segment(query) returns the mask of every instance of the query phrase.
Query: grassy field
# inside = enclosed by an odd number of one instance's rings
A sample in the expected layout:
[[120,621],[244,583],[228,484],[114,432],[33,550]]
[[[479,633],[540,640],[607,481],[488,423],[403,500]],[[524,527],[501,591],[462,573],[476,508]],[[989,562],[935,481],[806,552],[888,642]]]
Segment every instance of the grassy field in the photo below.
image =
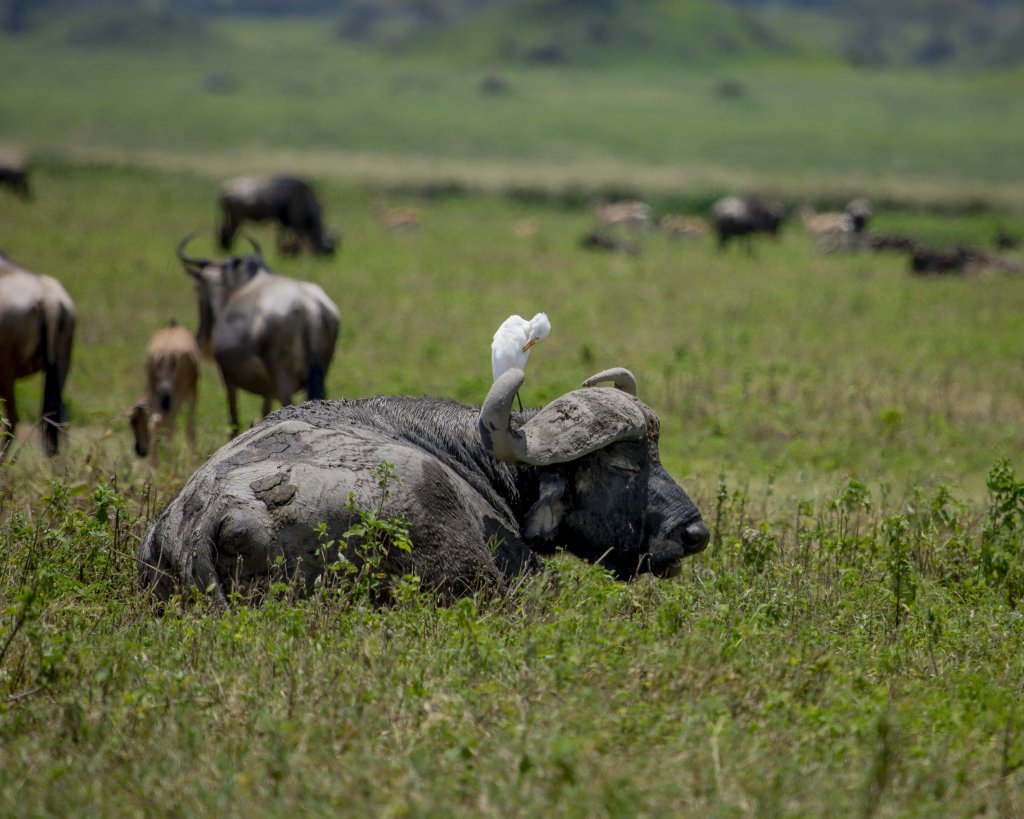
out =
[[[479,194],[388,200],[422,208],[418,233],[384,233],[368,209],[377,192],[325,184],[328,221],[345,231],[336,260],[269,260],[281,272],[319,281],[342,308],[343,330],[327,390],[332,397],[388,393],[438,394],[478,403],[489,385],[489,335],[506,314],[547,309],[555,330],[531,357],[526,403],[544,403],[605,365],[629,365],[663,422],[663,461],[697,500],[714,532],[713,546],[674,581],[622,584],[566,559],[506,601],[477,600],[440,610],[414,594],[391,610],[375,610],[357,591],[211,617],[190,606],[157,618],[133,587],[132,552],[150,517],[226,434],[226,404],[211,367],[201,384],[199,457],[179,453],[155,470],[133,458],[123,410],[141,393],[141,349],[148,336],[172,315],[194,327],[192,287],[172,255],[177,237],[197,225],[210,228],[196,250],[212,252],[214,178],[131,167],[57,162],[40,166],[31,205],[4,198],[5,251],[29,266],[60,275],[80,308],[78,343],[68,393],[73,420],[67,452],[49,464],[25,427],[16,463],[0,470],[3,528],[0,706],[0,787],[13,815],[78,812],[275,813],[286,811],[435,815],[457,806],[475,814],[636,815],[683,811],[723,815],[939,815],[947,810],[1009,816],[1018,810],[1024,742],[1019,653],[1024,485],[1010,472],[988,473],[1004,457],[1021,462],[1024,386],[1018,338],[1024,295],[1019,277],[916,279],[899,256],[820,256],[796,226],[749,255],[650,235],[640,256],[586,253],[576,242],[593,225],[585,210]],[[984,241],[1001,221],[999,215],[933,216],[881,212],[881,228]],[[19,398],[31,414],[41,392],[38,378],[20,383]],[[514,230],[526,221],[537,233],[521,239]],[[272,249],[269,228],[256,236]]]
[[[455,46],[398,57],[345,44],[324,23],[235,23],[207,26],[203,37],[144,48],[101,49],[67,46],[56,32],[23,40],[7,39],[0,55],[0,109],[0,139],[35,153],[78,151],[89,156],[171,156],[175,168],[211,162],[246,167],[276,162],[320,177],[407,176],[425,156],[465,178],[474,161],[485,177],[549,186],[599,182],[635,184],[643,168],[645,188],[692,195],[748,187],[842,197],[858,190],[920,202],[981,200],[1024,211],[1024,165],[1016,136],[1024,130],[1023,79],[1020,70],[991,74],[856,71],[824,60],[748,60],[689,65],[643,62],[605,67],[504,65]],[[508,94],[484,95],[481,80],[495,70],[507,80]]]
[[[777,188],[792,202],[876,193],[875,230],[912,233],[938,244],[988,245],[999,228],[1021,233],[1021,155],[1008,151],[1023,112],[1013,76],[952,77],[938,85],[921,75],[802,74],[791,66],[769,65],[745,78],[763,140],[712,137],[735,113],[708,91],[725,70],[668,74],[650,65],[619,72],[510,69],[515,94],[495,101],[475,90],[483,68],[346,51],[292,23],[279,28],[273,67],[256,58],[268,34],[256,24],[212,33],[235,50],[233,94],[202,96],[202,77],[217,70],[218,39],[186,49],[79,59],[58,48],[40,72],[30,72],[32,41],[0,47],[0,94],[2,140],[36,147],[31,203],[0,192],[0,249],[26,266],[61,278],[79,308],[66,449],[48,462],[31,425],[42,397],[39,377],[18,383],[23,417],[12,464],[0,466],[0,815],[43,815],[658,816],[1020,816],[1024,810],[1024,667],[1020,658],[1024,588],[1024,278],[1008,275],[914,278],[898,254],[821,255],[796,223],[751,253],[646,234],[640,255],[585,252],[578,239],[594,226],[585,202],[601,187],[631,186],[664,211],[700,212],[715,192],[746,184]],[[141,394],[143,344],[169,317],[196,327],[195,296],[173,253],[180,236],[202,227],[195,251],[212,254],[215,192],[224,176],[269,166],[313,173],[342,246],[335,259],[279,259],[269,226],[253,231],[277,272],[319,282],[341,307],[342,329],[327,395],[430,394],[478,404],[490,386],[489,339],[506,315],[548,311],[554,331],[531,355],[523,399],[539,406],[605,366],[629,366],[662,423],[662,460],[700,506],[714,539],[674,580],[623,583],[561,555],[503,600],[468,599],[442,609],[410,587],[382,610],[356,585],[215,615],[187,600],[158,615],[135,586],[134,551],[150,520],[200,462],[226,440],[227,408],[214,368],[205,366],[200,387],[199,453],[177,450],[155,468],[134,458],[124,410]],[[385,233],[370,210],[376,202],[421,209],[417,232]],[[609,83],[643,137],[607,117]],[[792,93],[835,106],[821,129]],[[888,152],[869,151],[853,137],[870,132]],[[242,402],[245,423],[258,415],[252,397]],[[346,80],[347,99],[324,102]]]

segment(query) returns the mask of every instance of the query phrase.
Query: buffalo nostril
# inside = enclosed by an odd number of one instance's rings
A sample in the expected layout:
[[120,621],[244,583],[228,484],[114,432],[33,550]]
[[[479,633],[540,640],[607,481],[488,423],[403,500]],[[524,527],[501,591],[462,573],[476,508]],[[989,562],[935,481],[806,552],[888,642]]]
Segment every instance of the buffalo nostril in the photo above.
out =
[[690,554],[704,550],[710,539],[710,533],[706,525],[703,521],[697,521],[687,526],[683,532],[685,544]]

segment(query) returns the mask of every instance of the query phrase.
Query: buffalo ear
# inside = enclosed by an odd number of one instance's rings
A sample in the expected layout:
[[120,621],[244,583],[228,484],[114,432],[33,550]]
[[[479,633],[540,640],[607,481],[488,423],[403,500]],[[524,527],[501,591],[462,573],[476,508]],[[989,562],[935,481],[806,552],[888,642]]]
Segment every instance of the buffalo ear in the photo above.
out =
[[539,498],[525,515],[524,537],[532,544],[549,542],[555,535],[569,508],[569,482],[564,475],[557,473],[543,473],[540,479]]

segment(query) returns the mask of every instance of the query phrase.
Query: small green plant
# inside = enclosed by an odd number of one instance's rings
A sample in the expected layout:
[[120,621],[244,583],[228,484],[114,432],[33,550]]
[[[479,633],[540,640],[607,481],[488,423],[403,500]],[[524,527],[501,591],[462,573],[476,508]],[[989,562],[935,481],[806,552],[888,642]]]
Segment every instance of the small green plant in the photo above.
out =
[[904,515],[896,514],[888,517],[884,523],[884,536],[887,549],[886,569],[889,581],[888,587],[892,602],[890,621],[894,630],[902,622],[915,598],[918,584],[912,559],[909,522]]
[[993,587],[1002,590],[1010,606],[1015,609],[1024,593],[1024,480],[1017,480],[1013,467],[1008,460],[999,460],[990,470],[987,480],[990,502],[981,530],[980,569],[983,577]]
[[[320,541],[319,553],[326,559],[335,554],[335,559],[326,566],[325,585],[336,586],[339,578],[348,579],[347,587],[355,591],[355,598],[379,601],[392,597],[388,588],[389,573],[392,568],[390,558],[394,550],[407,554],[411,554],[413,546],[409,532],[409,522],[399,517],[390,517],[383,512],[390,493],[390,485],[399,480],[393,464],[383,462],[372,470],[380,491],[379,499],[374,507],[368,509],[360,507],[354,492],[349,493],[346,507],[355,520],[336,540],[329,538],[326,524],[321,523],[317,530]],[[408,596],[409,587],[416,584],[417,578],[404,574],[396,587],[402,589],[402,596]]]

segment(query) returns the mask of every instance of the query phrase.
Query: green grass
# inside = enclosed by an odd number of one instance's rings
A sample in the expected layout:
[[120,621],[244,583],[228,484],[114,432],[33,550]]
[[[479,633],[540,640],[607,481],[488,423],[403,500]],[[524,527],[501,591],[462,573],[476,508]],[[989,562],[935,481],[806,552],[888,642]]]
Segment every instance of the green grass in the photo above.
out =
[[[606,365],[628,365],[662,421],[662,459],[699,503],[715,537],[675,581],[622,583],[564,557],[503,601],[467,600],[445,609],[407,589],[395,606],[377,610],[354,588],[214,615],[187,603],[157,616],[134,586],[133,552],[150,519],[202,458],[226,439],[225,398],[209,366],[200,385],[200,454],[178,453],[155,469],[133,458],[123,410],[140,394],[143,342],[171,316],[195,326],[192,287],[172,255],[176,239],[197,225],[209,228],[195,251],[212,253],[214,176],[51,159],[38,164],[34,202],[0,199],[5,251],[28,266],[61,276],[80,309],[77,343],[68,393],[73,419],[66,453],[47,463],[28,427],[20,431],[17,462],[0,470],[0,797],[8,815],[165,813],[170,814],[528,815],[919,816],[1019,814],[1024,754],[1019,599],[1024,589],[1024,484],[1000,458],[1020,459],[1024,388],[1019,346],[1022,280],[1009,276],[921,280],[897,256],[820,256],[796,226],[748,254],[648,235],[640,257],[586,253],[576,240],[593,225],[585,209],[487,194],[423,197],[383,193],[388,202],[421,207],[420,231],[399,235],[381,231],[368,208],[380,192],[331,182],[322,185],[329,223],[345,231],[335,260],[276,259],[269,227],[255,231],[276,270],[320,282],[342,308],[343,328],[327,389],[331,397],[392,393],[435,394],[479,403],[489,385],[489,336],[507,314],[547,309],[555,329],[532,355],[523,400],[540,405]],[[876,225],[979,244],[989,240],[1001,214],[928,214],[882,209]],[[39,378],[18,387],[27,415],[37,410]],[[537,234],[519,239],[513,228],[533,219]],[[242,417],[256,418],[257,401],[248,399]]]
[[[670,71],[653,64],[552,70],[506,66],[514,92],[503,98],[481,98],[476,85],[490,65],[415,54],[393,59],[335,43],[328,29],[288,21],[213,27],[197,45],[120,52],[68,51],[56,34],[0,46],[0,87],[1,139],[32,149],[34,199],[26,204],[0,190],[0,249],[28,267],[60,277],[79,307],[66,450],[47,462],[32,424],[42,398],[39,376],[18,383],[23,418],[13,465],[0,466],[0,804],[3,815],[158,815],[623,816],[1018,816],[1024,811],[1024,732],[1021,597],[1024,592],[1024,367],[1019,349],[1024,279],[1007,274],[919,280],[899,255],[819,255],[796,224],[751,254],[647,235],[640,256],[586,253],[577,240],[594,226],[585,204],[601,190],[628,189],[649,197],[657,211],[703,212],[716,193],[757,187],[825,206],[862,191],[876,200],[875,229],[916,234],[935,244],[988,244],[998,228],[1021,233],[1020,75],[856,74],[834,65],[765,61]],[[554,331],[531,355],[523,401],[540,406],[606,366],[627,365],[662,422],[662,460],[700,505],[714,540],[675,580],[623,584],[564,556],[502,600],[472,599],[441,609],[408,587],[381,610],[357,586],[213,614],[187,600],[158,615],[135,587],[133,553],[150,520],[200,462],[226,440],[227,406],[214,369],[205,364],[200,387],[199,453],[177,450],[155,468],[134,458],[124,410],[141,394],[143,345],[171,316],[195,328],[195,296],[172,251],[182,234],[202,227],[194,252],[212,254],[215,190],[226,175],[287,168],[311,174],[343,243],[335,259],[278,259],[270,227],[253,229],[275,271],[319,282],[340,306],[343,328],[326,387],[330,398],[406,392],[481,402],[491,382],[487,346],[506,315],[547,310]],[[370,212],[375,200],[421,208],[418,232],[386,234]],[[221,72],[237,81],[233,94],[203,93],[203,78]],[[724,100],[714,89],[737,77],[747,94]],[[242,419],[256,419],[259,402],[245,398]]]

